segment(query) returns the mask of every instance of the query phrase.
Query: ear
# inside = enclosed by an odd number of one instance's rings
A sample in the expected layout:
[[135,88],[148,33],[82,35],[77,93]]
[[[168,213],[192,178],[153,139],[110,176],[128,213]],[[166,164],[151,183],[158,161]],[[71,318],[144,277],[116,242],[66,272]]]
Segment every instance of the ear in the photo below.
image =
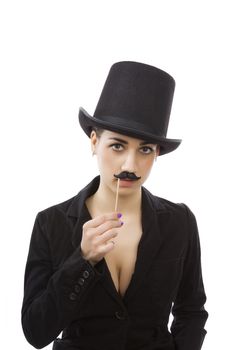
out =
[[98,140],[96,133],[93,129],[90,135],[91,147],[93,155],[95,152],[96,145]]

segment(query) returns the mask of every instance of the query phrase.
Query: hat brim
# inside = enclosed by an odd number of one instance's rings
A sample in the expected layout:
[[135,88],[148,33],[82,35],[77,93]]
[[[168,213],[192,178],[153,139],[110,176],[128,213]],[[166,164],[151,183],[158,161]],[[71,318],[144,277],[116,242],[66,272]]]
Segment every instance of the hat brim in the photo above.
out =
[[144,131],[136,129],[132,126],[133,127],[125,126],[123,119],[121,124],[117,123],[113,124],[112,122],[103,121],[94,117],[90,116],[84,108],[80,107],[79,112],[79,121],[80,125],[89,138],[93,127],[97,127],[119,133],[128,136],[141,139],[153,143],[160,145],[160,155],[163,155],[173,151],[179,146],[182,140],[178,139],[171,139],[160,137]]

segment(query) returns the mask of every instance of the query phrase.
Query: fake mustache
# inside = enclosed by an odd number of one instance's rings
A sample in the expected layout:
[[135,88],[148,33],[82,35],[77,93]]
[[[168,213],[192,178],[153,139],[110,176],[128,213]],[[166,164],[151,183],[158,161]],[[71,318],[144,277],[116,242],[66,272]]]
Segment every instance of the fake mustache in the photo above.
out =
[[135,174],[130,172],[124,171],[117,175],[114,174],[114,178],[115,176],[118,180],[118,178],[122,180],[125,179],[134,181],[137,180],[138,180],[142,177],[137,177]]

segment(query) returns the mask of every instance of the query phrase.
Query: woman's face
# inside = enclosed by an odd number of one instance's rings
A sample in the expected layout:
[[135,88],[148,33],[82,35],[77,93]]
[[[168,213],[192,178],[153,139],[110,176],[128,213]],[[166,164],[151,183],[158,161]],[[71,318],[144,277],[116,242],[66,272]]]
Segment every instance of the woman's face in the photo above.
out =
[[91,143],[93,152],[96,154],[99,168],[101,181],[102,185],[106,185],[110,189],[115,192],[117,180],[114,176],[126,171],[134,174],[141,179],[135,181],[121,180],[120,183],[120,190],[121,194],[128,194],[140,188],[149,176],[154,161],[157,156],[159,151],[155,144],[152,144],[142,140],[134,138],[110,131],[104,130],[98,138],[95,131],[92,131],[91,136]]

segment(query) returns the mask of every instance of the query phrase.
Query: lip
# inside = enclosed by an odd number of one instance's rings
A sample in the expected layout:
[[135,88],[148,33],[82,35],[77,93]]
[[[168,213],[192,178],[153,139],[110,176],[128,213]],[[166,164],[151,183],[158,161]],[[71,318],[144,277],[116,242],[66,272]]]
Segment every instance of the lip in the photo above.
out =
[[136,181],[137,180],[131,180],[123,179],[125,180],[120,180],[120,182],[119,186],[122,187],[132,187]]

